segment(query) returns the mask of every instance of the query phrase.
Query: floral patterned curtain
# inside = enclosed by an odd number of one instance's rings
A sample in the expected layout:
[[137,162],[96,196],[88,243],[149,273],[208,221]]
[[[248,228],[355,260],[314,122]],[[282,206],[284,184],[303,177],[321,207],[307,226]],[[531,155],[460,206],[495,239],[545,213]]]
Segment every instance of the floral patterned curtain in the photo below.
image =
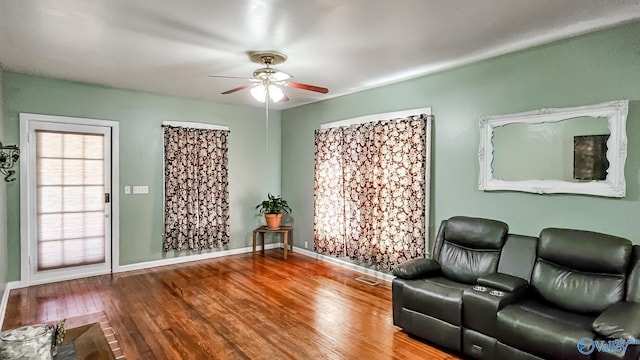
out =
[[228,182],[228,137],[229,131],[165,126],[164,131],[165,163],[165,208],[164,251],[175,250],[197,250],[224,247],[229,241],[229,205]]
[[343,142],[343,132],[341,128],[333,128],[325,130],[317,130],[315,136],[315,168],[314,191],[314,245],[315,251],[334,256],[344,256],[345,242],[345,204],[343,182],[342,152]]
[[389,270],[406,260],[424,256],[425,246],[425,173],[427,164],[426,141],[426,116],[408,118],[400,121],[388,121],[362,124],[346,127],[317,130],[315,142],[316,151],[314,241],[317,252],[336,256],[342,256],[384,269]]

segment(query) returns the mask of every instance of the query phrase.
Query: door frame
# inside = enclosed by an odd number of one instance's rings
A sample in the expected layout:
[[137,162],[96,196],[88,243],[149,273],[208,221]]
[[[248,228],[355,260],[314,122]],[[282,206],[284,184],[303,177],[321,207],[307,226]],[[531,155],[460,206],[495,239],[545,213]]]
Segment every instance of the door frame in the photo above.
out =
[[[119,145],[119,121],[105,120],[26,113],[20,113],[20,138],[21,150],[20,173],[20,248],[21,256],[20,260],[21,276],[21,282],[23,286],[28,286],[59,281],[68,280],[84,277],[119,272]],[[111,270],[106,272],[81,274],[72,274],[46,278],[32,279],[29,263],[29,259],[31,251],[31,245],[29,239],[29,222],[25,220],[29,219],[30,183],[35,175],[28,171],[31,165],[29,140],[30,122],[38,122],[107,127],[111,129],[111,190]]]

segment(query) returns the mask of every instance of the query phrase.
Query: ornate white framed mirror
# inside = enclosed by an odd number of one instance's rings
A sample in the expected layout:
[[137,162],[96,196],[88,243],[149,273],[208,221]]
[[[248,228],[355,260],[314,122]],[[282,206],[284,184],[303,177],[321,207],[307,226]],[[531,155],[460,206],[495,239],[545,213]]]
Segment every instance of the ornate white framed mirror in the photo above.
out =
[[628,99],[591,105],[566,108],[550,108],[505,115],[486,116],[480,119],[480,140],[478,157],[480,166],[478,188],[485,191],[506,190],[543,194],[552,193],[569,193],[613,197],[624,197],[626,193],[624,170],[627,152],[626,122],[628,111]]

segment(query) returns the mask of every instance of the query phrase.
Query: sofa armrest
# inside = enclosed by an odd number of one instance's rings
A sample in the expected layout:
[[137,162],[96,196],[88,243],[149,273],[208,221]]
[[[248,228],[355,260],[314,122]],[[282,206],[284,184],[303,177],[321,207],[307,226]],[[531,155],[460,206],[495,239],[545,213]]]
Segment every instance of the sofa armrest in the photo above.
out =
[[484,286],[494,288],[498,290],[509,292],[514,292],[525,288],[528,286],[528,282],[521,278],[506,274],[500,273],[490,273],[492,274],[485,275],[478,278],[477,283]]
[[393,275],[403,279],[410,280],[427,277],[436,274],[440,272],[440,264],[436,260],[430,259],[419,258],[406,261],[396,267],[393,271]]
[[595,333],[606,338],[615,339],[640,339],[640,303],[632,302],[620,302],[610,306],[594,320],[592,327]]

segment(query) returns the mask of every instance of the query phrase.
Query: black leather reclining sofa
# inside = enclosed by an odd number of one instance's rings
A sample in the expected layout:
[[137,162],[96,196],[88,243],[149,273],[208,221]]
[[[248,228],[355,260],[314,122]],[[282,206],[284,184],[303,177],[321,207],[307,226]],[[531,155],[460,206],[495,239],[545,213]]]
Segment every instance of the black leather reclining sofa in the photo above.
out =
[[454,217],[442,222],[435,242],[432,259],[412,259],[394,269],[395,278],[392,284],[393,322],[407,333],[474,359],[640,359],[640,345],[629,346],[624,352],[597,346],[609,342],[621,344],[640,339],[640,247],[623,238],[587,231],[550,228],[541,231],[539,238],[509,234],[507,224],[494,220],[465,217]]

